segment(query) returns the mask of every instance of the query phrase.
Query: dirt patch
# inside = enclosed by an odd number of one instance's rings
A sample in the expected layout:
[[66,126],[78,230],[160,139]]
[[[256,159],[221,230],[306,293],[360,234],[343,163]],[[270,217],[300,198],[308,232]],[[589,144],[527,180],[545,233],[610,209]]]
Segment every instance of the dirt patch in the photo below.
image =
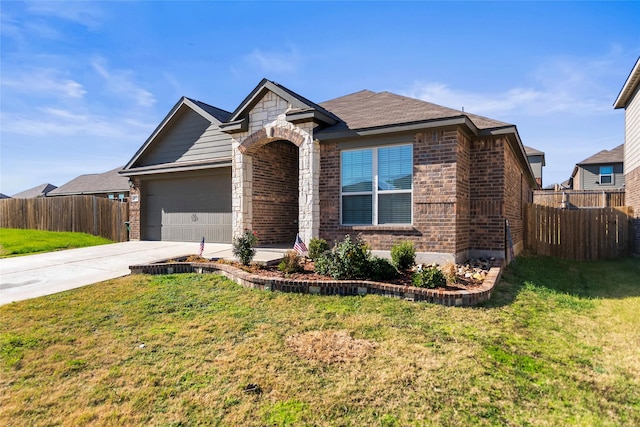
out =
[[297,355],[302,358],[313,360],[317,360],[326,363],[337,363],[350,361],[364,358],[377,347],[376,343],[363,339],[355,339],[349,335],[346,331],[311,331],[304,333],[292,336],[286,338],[286,343],[291,350]]

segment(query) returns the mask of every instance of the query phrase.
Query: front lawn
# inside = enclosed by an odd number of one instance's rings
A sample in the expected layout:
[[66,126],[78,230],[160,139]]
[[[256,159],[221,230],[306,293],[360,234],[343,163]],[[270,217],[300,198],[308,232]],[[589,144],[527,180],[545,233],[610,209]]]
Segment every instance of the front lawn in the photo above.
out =
[[45,297],[0,307],[0,425],[9,425],[281,425],[356,426],[453,425],[640,425],[640,262],[636,259],[582,263],[539,257],[519,257],[516,266],[507,269],[491,300],[482,307],[460,308],[402,301],[378,296],[342,297],[276,293],[246,289],[216,275],[135,275]]
[[113,243],[110,240],[97,236],[84,233],[66,232],[57,232],[27,229],[22,229],[0,228],[0,258],[19,255],[24,255],[66,249],[85,247]]

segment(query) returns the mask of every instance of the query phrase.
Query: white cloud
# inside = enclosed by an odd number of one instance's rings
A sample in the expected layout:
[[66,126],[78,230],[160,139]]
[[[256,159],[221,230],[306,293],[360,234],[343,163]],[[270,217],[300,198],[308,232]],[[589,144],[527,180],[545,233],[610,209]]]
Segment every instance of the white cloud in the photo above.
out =
[[150,107],[154,105],[156,100],[152,93],[143,88],[134,82],[135,77],[133,72],[128,70],[109,70],[102,59],[98,59],[93,61],[91,65],[94,69],[105,81],[109,90],[116,94],[133,99],[139,106]]
[[302,58],[293,45],[289,45],[287,50],[278,52],[279,51],[265,51],[258,49],[253,50],[250,54],[244,56],[244,60],[265,72],[270,73],[292,73],[297,71],[302,61]]
[[62,77],[54,70],[41,69],[31,71],[21,72],[18,77],[7,77],[1,80],[1,85],[3,88],[10,89],[19,93],[41,96],[61,96],[65,98],[82,98],[87,92],[83,85],[74,80]]
[[500,116],[516,114],[534,116],[545,116],[559,113],[578,115],[589,115],[611,112],[612,94],[608,81],[615,75],[612,71],[612,61],[608,57],[587,59],[557,57],[549,59],[534,69],[516,86],[493,92],[455,88],[440,82],[431,82],[417,81],[401,92],[406,95],[457,109],[464,107],[465,111],[483,115]]
[[34,14],[46,16],[51,16],[78,23],[89,28],[94,28],[98,26],[103,18],[103,11],[98,2],[78,1],[31,1],[27,2],[28,10]]

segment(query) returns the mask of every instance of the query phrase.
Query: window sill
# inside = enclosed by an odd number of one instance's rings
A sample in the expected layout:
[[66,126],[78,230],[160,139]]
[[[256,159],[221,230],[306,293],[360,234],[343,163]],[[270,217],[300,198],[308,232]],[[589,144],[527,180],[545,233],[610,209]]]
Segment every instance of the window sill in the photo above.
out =
[[341,225],[337,228],[341,231],[400,231],[405,232],[416,231],[416,228],[412,225],[356,225],[352,226],[346,225]]

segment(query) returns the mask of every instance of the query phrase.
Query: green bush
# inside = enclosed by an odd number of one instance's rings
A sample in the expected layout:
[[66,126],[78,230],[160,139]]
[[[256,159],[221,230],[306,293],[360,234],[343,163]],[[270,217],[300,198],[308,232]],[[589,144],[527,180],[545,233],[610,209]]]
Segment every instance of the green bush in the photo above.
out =
[[237,257],[240,262],[244,265],[249,265],[255,255],[256,251],[253,246],[257,244],[259,240],[257,236],[256,232],[249,230],[245,230],[241,236],[234,237],[232,244],[233,248],[232,251],[233,255]]
[[415,263],[416,253],[413,242],[409,241],[403,241],[394,245],[391,250],[391,257],[393,265],[399,270],[406,270],[412,267]]
[[320,255],[329,250],[328,244],[326,240],[317,238],[312,238],[309,243],[309,251],[308,256],[314,261],[318,259]]
[[399,273],[389,260],[383,258],[372,256],[369,261],[369,269],[370,271],[369,278],[373,280],[386,280],[395,278]]
[[426,288],[434,288],[446,285],[446,277],[442,271],[435,267],[429,267],[415,273],[412,280],[414,286]]
[[284,272],[282,273],[289,274],[299,272],[303,269],[300,263],[300,258],[297,252],[293,250],[290,250],[285,253],[285,255],[281,261],[278,266],[279,271]]
[[332,250],[324,253],[317,260],[315,266],[316,271],[322,274],[328,275],[335,279],[367,279],[370,254],[370,250],[366,244],[359,236],[352,238],[347,234],[343,241],[336,243]]

